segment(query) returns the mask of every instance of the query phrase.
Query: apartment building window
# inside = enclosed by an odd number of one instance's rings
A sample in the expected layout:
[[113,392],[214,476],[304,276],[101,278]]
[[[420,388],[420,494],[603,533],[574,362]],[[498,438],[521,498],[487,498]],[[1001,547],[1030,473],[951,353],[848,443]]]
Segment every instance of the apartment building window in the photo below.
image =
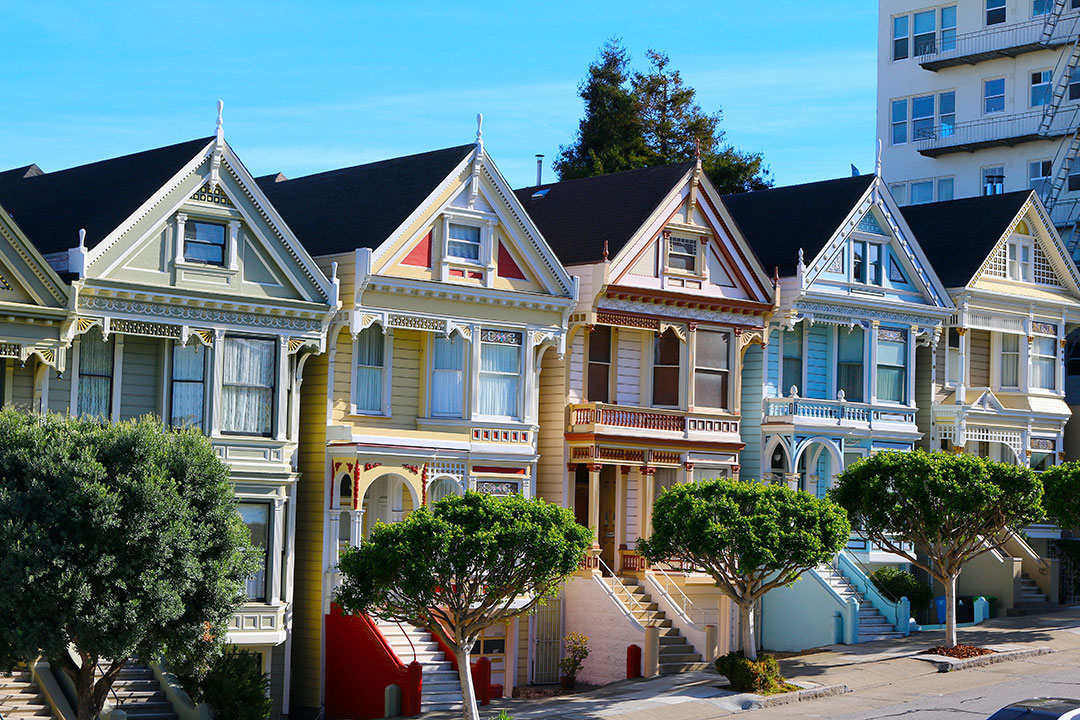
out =
[[[461,417],[462,413],[464,393],[463,373],[465,341],[459,334],[454,333],[447,337],[434,336],[433,344],[431,409],[432,415],[447,417]],[[381,397],[382,380],[380,367],[378,370],[378,391]]]
[[1042,70],[1031,73],[1030,103],[1032,107],[1036,107],[1043,106],[1049,103],[1051,95],[1051,90],[1052,70]]
[[782,333],[783,338],[782,347],[782,393],[787,395],[792,387],[802,388],[802,359],[803,331],[802,326],[800,322],[791,330]]
[[1028,244],[1014,241],[1009,243],[1007,249],[1007,276],[1009,280],[1024,281],[1031,281],[1031,254],[1032,248]]
[[986,25],[988,26],[1005,23],[1006,19],[1006,0],[986,0],[986,12],[985,17]]
[[94,328],[80,338],[79,347],[79,361],[77,411],[80,416],[107,420],[111,418],[111,407],[113,379],[114,345],[113,338],[105,341],[99,328]]
[[226,231],[225,225],[213,223],[188,220],[184,226],[184,257],[186,261],[220,266],[224,265],[224,255]]
[[589,333],[588,380],[587,394],[589,402],[608,402],[612,353],[612,334],[610,326],[596,325]]
[[518,332],[491,330],[484,330],[481,335],[479,386],[479,411],[481,415],[508,418],[517,418],[519,413],[519,394],[521,367],[522,334]]
[[655,336],[654,345],[653,380],[653,406],[679,407],[679,378],[681,343],[679,339],[671,329]]
[[1048,14],[1053,10],[1054,0],[1033,0],[1033,8],[1032,13],[1033,17],[1041,16]]
[[1042,196],[1049,187],[1052,170],[1052,161],[1047,159],[1029,162],[1029,188],[1036,191]]
[[205,347],[196,341],[184,346],[174,341],[172,356],[170,399],[170,425],[175,428],[186,427],[202,428],[204,415],[205,377],[206,359],[208,355]]
[[1000,369],[1000,387],[1014,388],[1019,386],[1020,336],[1012,334],[1000,334],[1001,341],[999,357]]
[[934,182],[931,180],[927,181],[915,181],[911,183],[911,205],[918,204],[930,203],[934,201]]
[[906,372],[907,339],[905,331],[881,328],[878,332],[877,345],[877,398],[887,402],[906,403]]
[[996,78],[984,81],[984,114],[990,114],[1001,113],[1005,111],[1005,78]]
[[1067,190],[1070,192],[1080,192],[1080,167],[1075,167],[1071,170],[1067,178]]
[[909,58],[909,17],[905,15],[893,17],[893,60],[899,60]]
[[864,330],[860,327],[855,327],[847,331],[842,328],[838,329],[838,342],[837,389],[843,391],[846,400],[854,402],[862,402],[863,396]]
[[274,340],[237,337],[225,337],[223,353],[224,372],[222,391],[221,428],[223,432],[238,434],[270,436],[273,426],[273,402],[275,393],[276,357]]
[[906,205],[906,199],[907,183],[893,183],[888,186],[891,194],[898,205]]
[[914,14],[914,55],[919,56],[935,52],[936,30],[936,10],[928,10]]
[[939,114],[938,123],[940,127],[940,133],[942,137],[948,137],[953,135],[955,131],[955,91],[947,91],[939,94]]
[[695,397],[695,405],[701,407],[726,409],[729,405],[730,365],[731,344],[728,332],[700,331],[696,332]]
[[248,579],[246,584],[247,600],[255,602],[265,602],[267,598],[267,568],[269,556],[270,516],[270,506],[266,503],[238,503],[237,510],[249,531],[252,545],[259,551],[260,557],[258,571]]
[[961,379],[963,359],[961,352],[960,334],[957,328],[951,326],[947,332],[946,384],[958,384]]
[[1056,390],[1057,349],[1058,343],[1055,337],[1035,336],[1032,341],[1031,346],[1032,358],[1031,362],[1032,374],[1032,387],[1052,391]]
[[[1070,70],[1067,96],[1069,101],[1080,100],[1080,68],[1074,68]],[[1073,7],[1080,7],[1079,5]]]
[[941,22],[941,30],[940,51],[954,50],[956,46],[956,25],[957,9],[955,5],[940,8]]
[[912,98],[912,139],[915,141],[934,138],[935,97],[931,95]]
[[948,201],[954,199],[954,178],[948,177],[950,178],[941,178],[937,180],[937,201]]
[[381,328],[373,325],[361,331],[357,336],[355,343],[355,359],[354,404],[357,412],[368,413],[383,413],[385,349],[385,337]]
[[677,237],[671,236],[668,245],[667,268],[692,273],[697,272],[698,246],[697,240]]
[[893,100],[891,105],[892,137],[892,144],[896,146],[907,142],[908,99]]
[[995,166],[982,169],[982,195],[989,195],[1004,194],[1004,170],[1003,166]]
[[447,246],[447,253],[452,257],[479,262],[480,256],[480,228],[476,226],[449,223],[449,238]]

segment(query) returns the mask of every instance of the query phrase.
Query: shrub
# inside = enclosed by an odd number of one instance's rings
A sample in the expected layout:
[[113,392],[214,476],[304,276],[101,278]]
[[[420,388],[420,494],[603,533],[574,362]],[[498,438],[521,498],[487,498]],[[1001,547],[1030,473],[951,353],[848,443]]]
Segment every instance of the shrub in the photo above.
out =
[[916,617],[928,608],[933,598],[933,590],[926,584],[920,581],[911,572],[891,567],[883,567],[871,573],[870,578],[876,587],[884,593],[897,599],[906,596],[910,602],[910,607],[912,615]]
[[566,655],[559,662],[559,667],[567,677],[575,678],[580,670],[582,664],[589,654],[587,635],[575,632],[567,634],[564,640]]
[[764,654],[755,660],[747,659],[740,650],[718,658],[715,663],[716,670],[728,679],[730,689],[740,692],[750,692],[758,694],[765,694],[784,687],[786,683],[780,672],[779,666],[775,658]]
[[270,678],[261,671],[259,656],[231,647],[215,660],[206,676],[200,684],[200,700],[206,702],[215,710],[215,720],[264,720],[270,716],[272,702],[266,694]]

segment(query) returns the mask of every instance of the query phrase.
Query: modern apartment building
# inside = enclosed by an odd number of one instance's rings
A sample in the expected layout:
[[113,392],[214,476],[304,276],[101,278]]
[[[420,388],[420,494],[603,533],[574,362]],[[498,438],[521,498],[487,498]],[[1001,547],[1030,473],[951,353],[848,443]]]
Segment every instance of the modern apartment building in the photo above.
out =
[[[1059,228],[1071,228],[1080,217],[1080,164],[1074,161],[1080,142],[1080,72],[1075,71],[1079,57],[1080,0],[955,0],[930,6],[921,0],[879,0],[877,135],[881,146],[882,173],[899,205],[918,204],[1035,188]],[[1062,233],[1072,250],[1078,239]]]

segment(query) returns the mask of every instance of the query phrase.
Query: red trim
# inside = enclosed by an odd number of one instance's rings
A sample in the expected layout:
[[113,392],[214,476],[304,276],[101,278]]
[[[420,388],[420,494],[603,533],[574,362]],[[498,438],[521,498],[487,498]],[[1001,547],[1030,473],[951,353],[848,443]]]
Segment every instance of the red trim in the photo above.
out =
[[430,268],[434,265],[431,258],[432,252],[432,233],[430,230],[417,244],[401,262],[402,265],[406,265]]
[[527,278],[514,260],[508,249],[500,239],[498,250],[498,258],[497,273],[499,277],[514,279],[528,280]]
[[473,466],[472,471],[476,473],[513,474],[514,475],[525,475],[527,471],[523,468],[513,468],[493,466]]
[[[471,663],[471,678],[478,705],[489,705],[492,697],[502,697],[502,685],[492,686],[491,681],[491,661],[486,657],[482,656]],[[439,634],[427,628],[431,633],[441,652],[446,656],[455,672],[459,671],[459,664],[456,656]],[[497,687],[499,692],[494,692]]]

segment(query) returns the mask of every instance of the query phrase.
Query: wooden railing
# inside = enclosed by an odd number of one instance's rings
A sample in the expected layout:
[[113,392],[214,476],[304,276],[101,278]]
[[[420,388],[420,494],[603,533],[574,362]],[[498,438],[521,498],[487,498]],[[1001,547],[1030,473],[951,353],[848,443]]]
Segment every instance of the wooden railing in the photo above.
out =
[[834,400],[794,398],[767,398],[765,402],[765,422],[777,422],[791,418],[861,423],[886,422],[915,424],[915,410],[901,407],[876,407],[868,404]]
[[694,432],[711,433],[728,433],[739,434],[739,418],[692,413],[686,411],[631,407],[599,403],[570,405],[570,422],[572,426],[602,426],[654,431],[686,433]]

